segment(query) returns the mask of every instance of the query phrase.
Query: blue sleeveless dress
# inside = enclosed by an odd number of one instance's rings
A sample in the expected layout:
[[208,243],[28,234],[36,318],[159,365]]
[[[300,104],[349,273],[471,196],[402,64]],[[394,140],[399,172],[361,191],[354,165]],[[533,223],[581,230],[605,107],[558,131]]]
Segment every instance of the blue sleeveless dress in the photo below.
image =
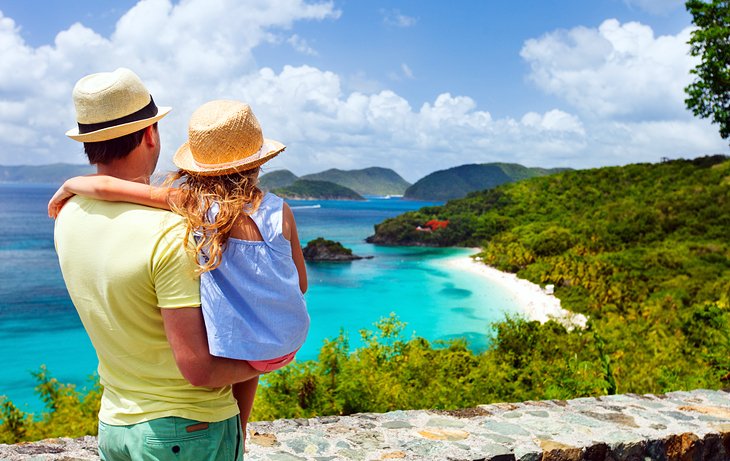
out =
[[[219,268],[201,274],[201,301],[208,338],[210,353],[216,356],[246,360],[265,360],[280,357],[296,350],[303,344],[308,332],[310,321],[304,298],[300,290],[298,273],[292,258],[291,243],[282,235],[283,213],[283,200],[274,194],[266,193],[258,210],[250,216],[260,231],[263,241],[251,241],[229,238]],[[214,215],[218,212],[215,206],[210,212]]]

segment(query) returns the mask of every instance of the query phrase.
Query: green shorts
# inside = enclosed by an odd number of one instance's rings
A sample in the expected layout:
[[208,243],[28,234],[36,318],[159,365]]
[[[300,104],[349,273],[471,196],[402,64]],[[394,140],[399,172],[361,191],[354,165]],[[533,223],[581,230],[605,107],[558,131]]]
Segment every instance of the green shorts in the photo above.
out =
[[106,424],[100,421],[98,439],[100,459],[104,461],[165,461],[169,460],[182,461],[243,461],[243,443],[239,415],[220,422],[208,423],[176,417],[167,417],[127,426],[115,426]]

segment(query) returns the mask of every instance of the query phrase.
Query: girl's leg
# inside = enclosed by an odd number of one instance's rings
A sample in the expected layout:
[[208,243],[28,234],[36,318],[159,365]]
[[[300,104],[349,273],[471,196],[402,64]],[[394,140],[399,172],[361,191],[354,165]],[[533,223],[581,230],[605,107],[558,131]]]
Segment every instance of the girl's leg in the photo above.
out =
[[245,444],[247,423],[252,409],[259,379],[257,375],[257,377],[233,385],[233,394],[237,401],[239,409],[244,443],[244,450],[245,448]]

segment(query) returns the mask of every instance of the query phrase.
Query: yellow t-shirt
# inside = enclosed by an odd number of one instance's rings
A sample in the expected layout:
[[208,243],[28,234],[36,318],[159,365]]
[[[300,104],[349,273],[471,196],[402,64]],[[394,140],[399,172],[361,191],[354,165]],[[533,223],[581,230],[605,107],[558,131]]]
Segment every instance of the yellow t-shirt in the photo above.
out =
[[56,222],[55,241],[61,268],[68,291],[98,356],[100,381],[104,388],[99,419],[109,425],[126,425],[168,416],[175,416],[209,422],[222,421],[239,413],[230,386],[216,389],[191,386],[180,373],[165,334],[160,309],[200,306],[199,281],[195,273],[195,258],[181,247],[186,225],[181,217],[170,212],[127,203],[117,203],[74,197],[63,208]]

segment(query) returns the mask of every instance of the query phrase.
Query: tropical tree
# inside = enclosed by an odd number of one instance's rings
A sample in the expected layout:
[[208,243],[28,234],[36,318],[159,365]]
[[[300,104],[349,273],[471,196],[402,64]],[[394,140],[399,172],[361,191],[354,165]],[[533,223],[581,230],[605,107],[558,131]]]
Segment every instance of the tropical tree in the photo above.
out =
[[730,137],[730,2],[726,0],[687,0],[686,7],[693,18],[693,22],[698,28],[692,32],[689,42],[691,55],[701,57],[700,63],[690,71],[697,78],[684,90],[689,97],[685,101],[688,109],[692,110],[693,114],[705,118],[712,118],[712,122],[719,125],[720,134],[723,139]]

